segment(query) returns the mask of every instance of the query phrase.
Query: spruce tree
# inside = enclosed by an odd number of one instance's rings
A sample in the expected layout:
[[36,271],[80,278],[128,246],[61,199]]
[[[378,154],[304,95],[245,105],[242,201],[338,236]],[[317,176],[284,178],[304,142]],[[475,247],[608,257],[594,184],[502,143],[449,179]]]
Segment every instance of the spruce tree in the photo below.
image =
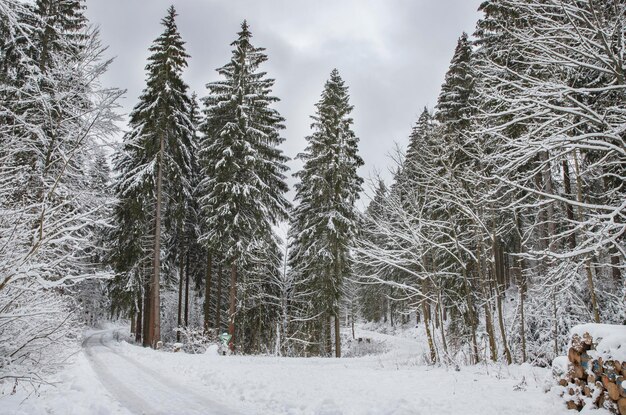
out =
[[[187,65],[188,56],[175,22],[176,12],[172,5],[161,23],[165,29],[149,49],[152,53],[147,63],[147,85],[130,116],[130,131],[125,135],[123,152],[118,158],[117,168],[121,172],[117,193],[120,201],[116,211],[118,250],[122,261],[116,261],[118,272],[128,275],[129,270],[143,270],[149,277],[148,291],[149,307],[144,307],[143,317],[145,321],[144,344],[155,347],[160,339],[160,291],[161,257],[172,259],[169,252],[162,252],[164,247],[172,246],[164,240],[179,235],[183,228],[188,202],[192,195],[193,144],[194,128],[191,118],[191,102],[187,93],[188,87],[181,78],[182,71]],[[148,252],[153,257],[150,273],[145,272],[145,265],[140,265]],[[145,241],[149,233],[151,243],[149,249]],[[134,249],[123,249],[126,244],[132,245]]]
[[471,105],[474,83],[474,75],[471,61],[472,55],[471,43],[466,32],[459,39],[447,73],[438,100],[435,117],[439,122],[446,125],[446,129],[457,131],[467,130],[470,126],[471,117],[474,111]]
[[335,68],[326,83],[320,100],[317,104],[312,126],[313,132],[307,139],[308,144],[304,152],[298,156],[304,163],[303,169],[294,175],[299,179],[295,198],[300,204],[294,209],[291,226],[290,265],[301,289],[312,292],[311,304],[313,309],[308,310],[309,316],[318,315],[315,330],[319,333],[325,331],[324,339],[318,335],[316,342],[325,341],[327,352],[330,348],[331,317],[335,318],[335,355],[340,358],[339,310],[343,294],[343,282],[351,273],[350,247],[357,231],[357,216],[355,205],[363,182],[356,170],[364,163],[358,154],[358,139],[352,130],[353,119],[349,116],[353,108],[349,103],[348,89]]
[[271,95],[274,80],[267,77],[258,67],[268,59],[263,49],[251,45],[251,33],[248,25],[244,20],[237,38],[232,44],[233,48],[231,60],[217,71],[224,80],[208,84],[209,95],[205,100],[205,121],[202,128],[204,139],[200,153],[203,179],[200,184],[202,195],[200,202],[205,217],[206,229],[202,239],[209,249],[217,251],[231,265],[230,310],[229,331],[232,336],[235,332],[234,322],[237,294],[237,267],[249,260],[249,249],[259,241],[269,240],[273,225],[287,218],[289,203],[283,195],[288,189],[285,182],[286,158],[278,147],[284,140],[280,135],[285,119],[271,106],[279,99]]
[[33,50],[41,70],[44,71],[53,64],[52,60],[54,55],[63,54],[75,54],[84,46],[83,41],[86,36],[85,30],[87,25],[87,20],[84,14],[85,7],[84,0],[37,0],[35,7],[36,13],[41,17],[42,25],[38,31],[38,42],[37,47]]

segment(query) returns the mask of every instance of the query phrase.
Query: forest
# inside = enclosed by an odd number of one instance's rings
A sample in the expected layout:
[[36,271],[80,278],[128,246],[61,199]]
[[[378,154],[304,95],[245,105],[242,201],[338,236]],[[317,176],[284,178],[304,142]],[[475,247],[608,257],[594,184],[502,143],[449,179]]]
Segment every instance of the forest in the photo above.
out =
[[[190,57],[178,28],[175,6],[163,11],[161,32],[150,46],[143,90],[124,126],[119,102],[125,91],[101,83],[112,61],[97,29],[87,20],[84,0],[0,0],[0,380],[39,382],[65,365],[66,357],[80,346],[82,330],[107,320],[126,321],[135,343],[165,351],[177,345],[187,353],[200,353],[221,340],[231,354],[339,358],[359,323],[417,326],[428,346],[424,360],[427,365],[457,367],[487,362],[549,366],[555,357],[566,353],[572,327],[583,322],[626,325],[626,3],[622,0],[484,0],[474,34],[460,33],[435,107],[415,102],[422,111],[408,135],[408,147],[393,147],[388,160],[394,178],[362,177],[356,171],[363,166],[348,85],[336,68],[331,70],[315,105],[299,171],[289,171],[283,149],[285,120],[277,110],[273,79],[263,68],[270,55],[253,37],[254,27],[244,20],[232,36],[231,53],[201,91],[192,91],[182,78]],[[288,177],[295,177],[294,198],[289,200]]]

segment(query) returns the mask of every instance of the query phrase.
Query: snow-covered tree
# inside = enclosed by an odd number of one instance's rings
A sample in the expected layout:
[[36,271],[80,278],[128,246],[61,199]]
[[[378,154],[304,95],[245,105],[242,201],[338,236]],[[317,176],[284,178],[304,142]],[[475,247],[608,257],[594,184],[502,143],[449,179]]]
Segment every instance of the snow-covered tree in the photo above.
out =
[[86,172],[90,170],[103,142],[116,132],[115,102],[121,91],[101,87],[100,78],[110,62],[103,59],[103,50],[96,31],[87,27],[80,2],[41,2],[35,7],[19,1],[1,0],[0,4],[2,73],[0,77],[0,222],[0,323],[0,376],[34,380],[51,364],[58,364],[65,352],[70,350],[68,338],[78,326],[78,304],[71,295],[76,291],[78,282],[108,275],[92,255],[99,250],[94,232],[104,226],[102,211],[106,207],[95,183]]
[[290,266],[300,290],[310,292],[309,309],[304,311],[315,326],[311,342],[319,344],[325,341],[327,352],[330,346],[330,321],[334,317],[335,326],[335,355],[341,357],[339,328],[340,308],[343,295],[343,282],[352,274],[350,249],[357,231],[357,213],[355,207],[363,181],[357,174],[357,168],[364,164],[358,153],[358,139],[352,129],[353,119],[349,116],[353,108],[349,102],[348,88],[340,76],[338,70],[334,69],[325,85],[320,100],[317,104],[312,126],[313,132],[307,139],[307,148],[298,156],[304,163],[303,169],[294,175],[298,178],[295,200],[299,203],[293,212],[291,226]]
[[[122,153],[118,157],[116,168],[120,173],[117,191],[119,201],[116,210],[115,248],[119,259],[115,259],[116,269],[121,276],[124,289],[135,290],[142,286],[148,290],[149,307],[143,304],[143,317],[147,322],[143,336],[145,344],[155,347],[160,339],[160,294],[161,272],[165,265],[172,266],[176,260],[172,247],[171,239],[182,235],[189,202],[192,197],[192,177],[194,150],[194,126],[191,119],[191,102],[188,92],[188,87],[182,79],[182,71],[187,65],[187,53],[175,22],[176,12],[172,5],[161,23],[165,29],[149,49],[151,53],[146,67],[147,75],[146,87],[130,116],[130,131],[125,135]],[[145,260],[148,255],[152,258],[152,269],[146,274]],[[161,263],[162,258],[166,258],[166,264]]]
[[202,127],[204,139],[200,151],[202,174],[200,202],[206,225],[202,240],[211,250],[220,254],[231,267],[229,331],[234,336],[237,293],[237,273],[251,258],[251,251],[259,242],[272,240],[272,226],[287,218],[290,205],[283,195],[288,189],[285,182],[286,158],[278,147],[284,140],[280,135],[284,120],[272,106],[279,99],[271,95],[274,80],[267,77],[258,67],[268,59],[263,49],[252,46],[249,25],[244,20],[237,38],[232,44],[233,48],[231,60],[217,71],[223,80],[208,84],[209,96],[205,98],[205,121]]

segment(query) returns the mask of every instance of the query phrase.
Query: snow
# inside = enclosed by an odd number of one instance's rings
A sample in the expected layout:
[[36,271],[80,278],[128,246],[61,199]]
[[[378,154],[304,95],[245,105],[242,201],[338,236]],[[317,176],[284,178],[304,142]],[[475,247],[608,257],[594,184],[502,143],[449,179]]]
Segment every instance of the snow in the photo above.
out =
[[207,353],[198,355],[149,350],[115,338],[123,338],[128,329],[111,329],[86,334],[83,350],[66,370],[59,375],[58,387],[43,386],[38,392],[40,396],[23,401],[28,391],[23,389],[10,396],[10,385],[0,385],[4,394],[0,399],[0,414],[124,414],[136,413],[235,414],[390,414],[436,414],[495,415],[540,413],[544,415],[568,414],[561,399],[554,393],[543,393],[544,385],[552,381],[550,370],[526,365],[482,365],[460,368],[459,372],[452,368],[425,366],[422,362],[424,350],[421,343],[412,338],[357,329],[356,337],[368,338],[377,343],[384,343],[387,351],[382,354],[351,358],[289,358],[269,356],[220,356],[215,348],[209,348]]
[[133,414],[104,390],[84,353],[78,353],[70,366],[52,379],[50,385],[45,384],[40,386],[19,382],[15,394],[11,394],[14,383],[0,383],[0,415],[47,415],[51,414],[76,415],[92,414],[97,415],[128,415]]
[[594,343],[597,343],[596,350],[589,353],[596,357],[602,357],[603,361],[612,360],[617,360],[621,362],[626,361],[626,325],[616,325],[606,324],[588,323],[574,326],[570,331],[570,339],[575,333],[581,337],[587,332],[591,335]]
[[557,356],[554,360],[553,358],[552,367],[552,372],[555,377],[560,377],[564,376],[567,371],[568,371],[569,361],[567,356]]

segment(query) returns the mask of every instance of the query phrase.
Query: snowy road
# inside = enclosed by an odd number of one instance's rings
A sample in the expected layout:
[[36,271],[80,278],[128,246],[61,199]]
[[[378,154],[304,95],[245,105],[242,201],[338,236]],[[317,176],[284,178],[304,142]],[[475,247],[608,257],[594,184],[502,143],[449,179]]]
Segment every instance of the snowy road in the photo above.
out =
[[209,415],[230,415],[236,412],[212,400],[203,393],[195,389],[194,385],[177,383],[160,374],[149,367],[126,356],[117,347],[118,330],[107,330],[92,334],[84,340],[83,345],[85,353],[98,378],[107,391],[127,409],[137,415],[152,415],[180,413],[192,415],[196,414]]
[[[128,341],[129,328],[125,327],[88,333],[83,343],[83,352],[76,354],[74,362],[55,378],[56,387],[43,387],[38,390],[39,398],[23,400],[30,391],[24,387],[22,392],[13,395],[9,384],[4,394],[0,388],[0,415],[85,415],[198,414],[310,415],[569,415],[565,405],[556,392],[544,393],[544,384],[553,382],[549,369],[522,365],[485,364],[460,367],[458,371],[450,367],[425,365],[422,360],[427,352],[423,334],[412,328],[387,334],[358,328],[356,335],[385,346],[378,353],[360,357],[336,359],[320,358],[290,358],[271,356],[220,356],[214,351],[201,354],[172,353],[139,347]],[[605,415],[607,411],[597,410],[593,415]]]

